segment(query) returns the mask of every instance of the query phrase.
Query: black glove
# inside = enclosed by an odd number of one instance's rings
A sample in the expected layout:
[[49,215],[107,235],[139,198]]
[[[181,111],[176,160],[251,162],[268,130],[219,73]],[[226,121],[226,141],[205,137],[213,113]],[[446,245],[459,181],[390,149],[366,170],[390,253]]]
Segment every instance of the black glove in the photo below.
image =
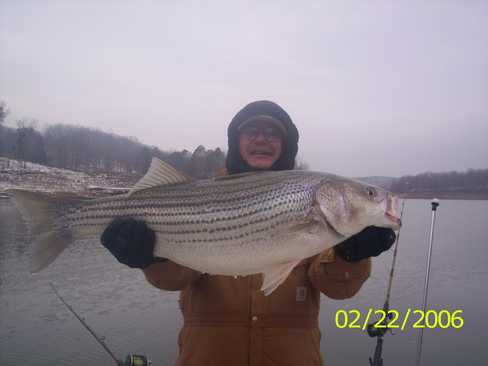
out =
[[153,257],[153,253],[155,242],[155,232],[149,228],[144,221],[136,220],[132,218],[117,218],[110,223],[101,236],[101,242],[116,258],[120,262],[132,268],[138,268],[142,269],[157,261],[162,259]]
[[348,262],[354,262],[373,256],[377,256],[391,247],[396,240],[396,236],[393,230],[374,226],[369,226],[360,232],[349,238],[335,247],[335,253],[337,254],[343,259]]

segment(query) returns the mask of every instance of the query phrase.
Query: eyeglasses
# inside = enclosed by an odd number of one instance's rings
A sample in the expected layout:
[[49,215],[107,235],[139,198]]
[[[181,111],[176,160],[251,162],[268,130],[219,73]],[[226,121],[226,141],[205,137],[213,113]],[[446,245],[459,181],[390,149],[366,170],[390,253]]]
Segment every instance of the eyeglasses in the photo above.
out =
[[261,128],[254,126],[245,126],[241,131],[241,135],[248,139],[248,140],[253,141],[257,139],[260,134],[262,134],[265,140],[269,142],[278,142],[282,140],[282,135],[281,131],[277,128],[272,126]]

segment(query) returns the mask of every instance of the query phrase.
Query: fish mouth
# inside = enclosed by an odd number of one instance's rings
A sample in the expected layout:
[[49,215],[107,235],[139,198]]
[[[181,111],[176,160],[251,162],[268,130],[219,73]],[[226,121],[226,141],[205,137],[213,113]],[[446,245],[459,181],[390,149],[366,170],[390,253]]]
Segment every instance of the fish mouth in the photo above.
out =
[[389,194],[387,198],[387,206],[385,211],[385,215],[387,219],[394,223],[396,228],[398,228],[402,225],[401,219],[398,213],[400,205],[400,200],[395,196]]
[[385,214],[386,217],[391,221],[398,227],[400,227],[402,223],[401,224],[401,219],[397,216],[391,212],[390,211],[386,211]]

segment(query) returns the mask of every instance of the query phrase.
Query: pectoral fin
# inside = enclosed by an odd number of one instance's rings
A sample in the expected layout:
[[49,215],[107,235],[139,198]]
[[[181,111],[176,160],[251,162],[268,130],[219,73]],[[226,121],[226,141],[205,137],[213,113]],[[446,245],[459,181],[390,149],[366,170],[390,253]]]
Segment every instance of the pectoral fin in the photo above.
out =
[[266,296],[272,293],[278,286],[284,282],[293,269],[301,261],[299,260],[296,261],[288,262],[271,268],[263,272],[263,282],[261,288],[265,295]]

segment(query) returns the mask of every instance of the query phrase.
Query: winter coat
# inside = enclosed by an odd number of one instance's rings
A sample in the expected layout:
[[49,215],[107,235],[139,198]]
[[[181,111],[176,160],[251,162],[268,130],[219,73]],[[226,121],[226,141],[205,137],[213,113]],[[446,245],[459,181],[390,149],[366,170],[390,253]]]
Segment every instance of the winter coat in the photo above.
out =
[[343,299],[351,297],[356,294],[371,272],[371,260],[367,259],[353,263],[348,263],[336,256],[332,248],[319,255],[302,261],[291,273],[285,282],[267,297],[260,290],[262,280],[260,275],[237,277],[203,274],[169,261],[153,264],[144,270],[147,280],[156,287],[166,290],[180,290],[180,307],[183,315],[184,323],[178,338],[179,354],[176,366],[317,366],[322,364],[318,318],[320,306],[320,292],[333,299]]

